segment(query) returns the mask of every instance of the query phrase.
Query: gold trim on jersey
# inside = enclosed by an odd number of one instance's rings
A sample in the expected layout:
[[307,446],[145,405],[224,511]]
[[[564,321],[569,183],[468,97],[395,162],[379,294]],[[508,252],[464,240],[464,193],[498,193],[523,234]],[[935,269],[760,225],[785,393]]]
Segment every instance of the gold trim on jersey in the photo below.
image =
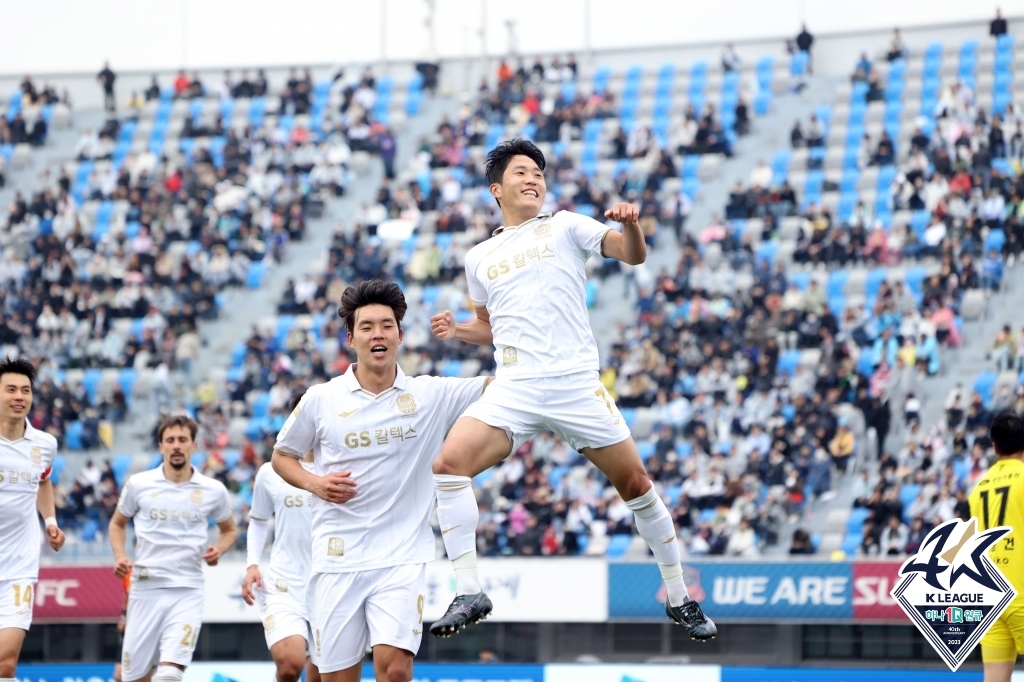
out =
[[506,346],[502,351],[502,364],[505,366],[516,364],[518,362],[517,351],[514,347]]
[[345,543],[344,539],[333,537],[328,539],[327,555],[339,557],[344,556]]

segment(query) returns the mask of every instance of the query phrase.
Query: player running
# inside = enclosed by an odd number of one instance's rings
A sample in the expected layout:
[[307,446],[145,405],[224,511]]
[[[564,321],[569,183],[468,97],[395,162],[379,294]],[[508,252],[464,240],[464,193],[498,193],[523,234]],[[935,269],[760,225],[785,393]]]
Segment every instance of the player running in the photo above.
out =
[[980,532],[996,526],[1010,526],[1015,530],[1011,535],[1000,540],[991,548],[989,555],[1016,590],[1017,597],[981,639],[985,682],[1010,682],[1018,654],[1024,654],[1024,541],[1020,549],[1016,549],[1015,537],[1018,529],[1024,528],[1024,419],[1011,412],[1005,412],[995,418],[990,429],[990,434],[998,460],[984,475],[969,496],[970,515],[978,519]]
[[51,465],[57,451],[57,440],[51,435],[33,428],[27,418],[32,409],[35,368],[28,360],[4,357],[0,362],[0,568],[0,682],[13,679],[23,643],[32,621],[34,587],[38,580],[40,541],[38,513],[44,518],[45,532],[51,548],[57,552],[64,543],[64,535],[57,526],[53,488],[50,479]]
[[457,575],[457,595],[445,615],[430,627],[433,635],[448,636],[488,615],[492,607],[477,577],[475,534],[480,516],[470,478],[508,457],[513,443],[546,429],[555,431],[606,475],[634,514],[638,532],[652,549],[667,587],[666,613],[672,620],[687,627],[691,638],[704,641],[717,635],[717,627],[689,597],[684,583],[675,528],[667,507],[654,488],[620,412],[599,379],[598,348],[588,321],[585,291],[585,261],[591,256],[612,258],[634,265],[646,261],[646,248],[636,205],[617,203],[604,216],[623,225],[621,233],[583,215],[567,212],[541,214],[546,192],[543,153],[528,140],[516,139],[499,144],[487,155],[486,176],[505,222],[489,239],[471,249],[465,258],[468,288],[478,316],[472,322],[456,324],[450,310],[432,317],[432,330],[440,339],[458,339],[477,345],[495,345],[496,377],[493,387],[456,422],[433,466],[438,500],[437,510],[447,552]]
[[[109,537],[115,560],[115,574],[119,579],[131,574],[122,657],[122,680],[126,682],[143,679],[164,682],[180,682],[192,658],[202,624],[204,585],[201,563],[216,566],[222,554],[232,547],[237,534],[228,493],[223,483],[204,475],[191,466],[190,459],[196,448],[197,423],[186,416],[174,415],[163,419],[157,427],[158,448],[163,458],[162,466],[132,475],[122,489],[120,500],[109,525]],[[134,519],[136,542],[133,562],[126,554],[126,528],[130,519]],[[207,547],[209,518],[217,524],[219,535],[214,545]]]
[[[307,682],[319,682],[320,678],[315,658],[307,664],[307,652],[312,652],[314,647],[307,606],[307,585],[311,569],[311,504],[313,496],[288,484],[275,472],[271,463],[267,461],[258,471],[255,479],[247,538],[247,572],[242,584],[242,597],[249,606],[259,600],[266,641],[276,667],[276,682],[297,682],[305,666]],[[262,573],[259,565],[268,536],[270,517],[274,518],[274,540],[269,564]],[[312,473],[312,450],[302,459],[302,468]],[[302,394],[293,398],[292,411],[297,407]]]
[[[400,288],[394,283],[372,280],[344,290],[339,313],[347,326],[349,343],[358,359],[342,376],[309,389],[280,432],[272,459],[275,471],[289,484],[316,495],[312,510],[312,573],[309,589],[315,651],[324,682],[359,682],[365,650],[371,647],[377,681],[408,682],[412,677],[412,662],[421,642],[426,564],[435,558],[435,541],[428,522],[435,502],[430,466],[449,428],[463,411],[482,395],[489,378],[462,379],[406,376],[395,360],[403,337],[401,323],[408,306]],[[314,473],[307,470],[298,459],[314,450]]]

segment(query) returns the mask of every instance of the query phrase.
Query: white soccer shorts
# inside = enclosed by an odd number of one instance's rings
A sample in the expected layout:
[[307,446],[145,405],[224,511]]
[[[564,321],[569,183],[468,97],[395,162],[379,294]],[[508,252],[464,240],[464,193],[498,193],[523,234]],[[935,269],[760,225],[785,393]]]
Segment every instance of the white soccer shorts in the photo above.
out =
[[378,645],[387,645],[417,653],[420,645],[423,627],[422,617],[425,595],[425,564],[412,564],[374,570],[346,573],[313,573],[310,586],[313,596],[311,600],[314,648],[320,673],[340,672],[361,662],[367,651]]
[[300,636],[305,639],[310,656],[315,660],[315,652],[313,652],[310,623],[307,617],[308,607],[297,600],[292,592],[279,592],[264,579],[263,589],[257,592],[266,641],[268,649],[272,648],[276,643],[290,636]]
[[630,432],[614,401],[601,383],[597,371],[582,371],[563,376],[512,380],[499,378],[492,382],[478,401],[469,406],[462,416],[469,417],[506,431],[513,443],[512,452],[516,450],[521,443],[541,431],[550,430],[562,437],[573,449],[579,451],[587,447],[600,448],[616,444],[630,438]]
[[35,588],[36,581],[32,579],[23,579],[19,580],[6,580],[0,581],[0,629],[15,628],[29,631],[32,620]]
[[161,662],[173,663],[185,666],[190,665],[202,625],[204,594],[203,588],[172,588],[140,589],[134,586],[129,594],[124,641],[122,651],[122,681],[129,682],[145,677],[152,667]]

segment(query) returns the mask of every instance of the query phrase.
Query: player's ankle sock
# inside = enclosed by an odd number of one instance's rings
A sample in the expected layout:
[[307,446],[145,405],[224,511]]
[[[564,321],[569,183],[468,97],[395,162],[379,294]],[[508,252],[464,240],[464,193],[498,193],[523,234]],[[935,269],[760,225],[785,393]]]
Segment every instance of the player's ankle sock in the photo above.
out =
[[183,670],[175,666],[169,665],[158,665],[157,669],[152,677],[152,682],[180,682],[183,678]]
[[477,554],[476,550],[472,550],[460,556],[452,562],[457,581],[457,595],[474,594],[481,592],[482,588],[478,578],[477,561]]
[[674,606],[680,605],[688,595],[682,573],[679,548],[672,518],[665,504],[652,486],[646,494],[625,503],[633,511],[638,532],[650,547],[657,561],[668,591],[669,603]]
[[[455,566],[458,584],[457,595],[478,593],[480,588],[476,567],[476,530],[479,520],[479,511],[471,479],[465,476],[443,475],[434,474],[434,478],[437,495],[437,514],[447,554]],[[471,552],[473,557],[466,559],[460,564],[456,561]]]

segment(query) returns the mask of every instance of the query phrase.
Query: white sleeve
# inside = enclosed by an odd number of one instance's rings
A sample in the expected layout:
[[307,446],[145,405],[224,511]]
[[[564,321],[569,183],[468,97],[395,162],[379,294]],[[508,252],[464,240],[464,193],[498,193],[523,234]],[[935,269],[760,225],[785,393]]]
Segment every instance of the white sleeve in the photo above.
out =
[[475,273],[477,263],[475,261],[471,262],[467,257],[465,272],[466,271],[467,288],[471,299],[476,307],[485,307],[488,301],[488,297],[486,289],[477,277]]
[[567,230],[571,238],[578,248],[587,254],[596,257],[603,258],[602,245],[605,235],[613,229],[587,216],[569,212],[564,212],[560,215],[565,215],[569,217]]
[[133,477],[130,477],[122,489],[117,507],[121,514],[129,518],[134,517],[138,511],[138,507],[137,498],[135,494],[135,489],[137,486],[133,485]]
[[307,391],[278,434],[275,449],[286,455],[301,459],[313,448],[317,435],[316,422],[314,413],[317,401],[311,391]]
[[265,464],[258,470],[253,487],[253,496],[250,511],[250,520],[268,521],[275,514],[275,509],[272,497],[270,493],[265,470]]
[[479,399],[483,394],[488,377],[476,377],[474,378],[440,378],[441,390],[440,398],[444,406],[445,432],[449,430],[468,407]]
[[258,564],[263,554],[269,531],[269,525],[267,521],[255,518],[251,518],[248,528],[247,535],[247,556],[246,565],[250,566]]
[[215,522],[219,524],[231,517],[232,513],[232,506],[230,496],[225,486],[218,483],[218,488],[216,504],[212,510],[211,514]]

